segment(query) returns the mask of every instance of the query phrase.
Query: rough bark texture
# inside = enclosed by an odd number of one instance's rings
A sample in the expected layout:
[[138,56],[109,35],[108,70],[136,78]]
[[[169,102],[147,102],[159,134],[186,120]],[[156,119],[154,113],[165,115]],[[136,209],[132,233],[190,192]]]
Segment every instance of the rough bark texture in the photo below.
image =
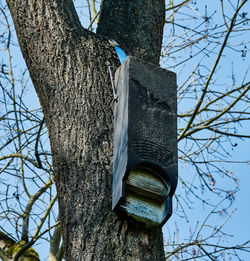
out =
[[118,41],[127,52],[146,59],[154,63],[158,63],[162,34],[164,11],[164,1],[114,1],[108,0],[103,2],[103,9],[98,32],[101,36],[96,35],[82,28],[71,0],[7,0],[15,26],[20,46],[42,106],[49,133],[52,151],[56,185],[58,193],[60,214],[62,224],[65,260],[99,260],[103,261],[122,260],[147,260],[151,261],[164,259],[162,234],[161,229],[146,230],[134,221],[120,220],[111,210],[112,178],[113,101],[110,78],[106,62],[110,62],[114,66],[118,67],[118,60],[112,46],[107,42],[106,37],[110,37]]
[[102,7],[98,26],[97,33],[105,36],[118,42],[127,54],[143,58],[143,59],[152,63],[159,63],[159,59],[161,50],[163,28],[165,19],[165,1],[159,0],[146,0],[142,1],[138,0],[134,1],[128,0],[104,0],[102,3]]

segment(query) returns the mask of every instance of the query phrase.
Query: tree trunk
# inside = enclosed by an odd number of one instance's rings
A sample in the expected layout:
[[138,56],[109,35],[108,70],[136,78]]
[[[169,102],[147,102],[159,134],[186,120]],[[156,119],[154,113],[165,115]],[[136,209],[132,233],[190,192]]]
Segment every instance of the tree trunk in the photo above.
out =
[[103,0],[101,15],[96,35],[82,28],[71,0],[43,0],[39,1],[31,0],[7,0],[10,9],[17,33],[19,43],[42,107],[49,133],[59,202],[60,217],[62,226],[65,260],[100,260],[104,261],[119,260],[164,260],[162,233],[160,228],[148,230],[134,221],[119,218],[111,211],[112,179],[113,101],[110,76],[108,71],[107,62],[111,63],[113,72],[119,65],[117,57],[107,38],[111,38],[120,43],[126,53],[139,57],[156,64],[159,62],[164,16],[164,1],[160,0],[131,1],[123,0]]

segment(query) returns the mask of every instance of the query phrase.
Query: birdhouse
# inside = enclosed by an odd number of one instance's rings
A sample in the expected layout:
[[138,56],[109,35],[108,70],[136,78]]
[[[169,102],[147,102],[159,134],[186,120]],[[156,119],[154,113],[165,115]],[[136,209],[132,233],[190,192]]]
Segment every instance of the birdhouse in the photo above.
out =
[[114,121],[114,148],[113,171],[112,206],[113,210],[123,216],[130,216],[139,222],[144,223],[146,227],[150,227],[163,225],[172,214],[172,198],[176,189],[178,176],[177,169],[177,107],[176,96],[177,90],[175,73],[161,68],[134,57],[128,56],[125,61],[117,70],[115,76],[115,84],[118,100],[115,106]]

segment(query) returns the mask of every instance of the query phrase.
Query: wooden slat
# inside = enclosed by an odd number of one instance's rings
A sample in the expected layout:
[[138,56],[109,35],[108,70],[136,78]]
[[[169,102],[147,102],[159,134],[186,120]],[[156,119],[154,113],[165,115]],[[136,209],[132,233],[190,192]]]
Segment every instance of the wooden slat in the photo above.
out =
[[165,201],[170,189],[168,185],[151,169],[138,168],[132,171],[129,175],[126,181],[126,195],[125,200],[121,207],[131,216],[140,222],[144,222],[148,227],[157,225],[161,223],[164,217],[165,211]]
[[130,185],[136,189],[137,188],[146,192],[152,193],[152,197],[154,198],[153,194],[166,198],[169,192],[169,187],[164,183],[162,179],[157,176],[156,174],[149,170],[145,169],[137,169],[132,171],[131,171],[126,182],[126,184]]

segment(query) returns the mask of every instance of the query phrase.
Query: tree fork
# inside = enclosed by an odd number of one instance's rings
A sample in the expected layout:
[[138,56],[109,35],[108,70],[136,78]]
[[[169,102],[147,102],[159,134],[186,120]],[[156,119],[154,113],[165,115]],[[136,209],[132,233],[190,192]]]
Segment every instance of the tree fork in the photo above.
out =
[[[49,133],[58,198],[64,246],[65,260],[100,260],[104,261],[119,260],[139,260],[159,261],[164,260],[162,233],[160,228],[148,230],[131,220],[118,219],[111,209],[112,180],[113,120],[113,101],[111,84],[107,65],[107,61],[113,66],[117,67],[119,63],[113,48],[108,42],[106,38],[112,38],[118,41],[127,53],[144,59],[153,63],[159,63],[160,51],[165,10],[163,1],[145,1],[143,8],[139,1],[133,1],[128,10],[125,1],[103,1],[99,26],[97,35],[82,28],[71,0],[55,1],[7,0],[14,22],[20,46],[41,104]],[[127,22],[119,22],[116,29],[114,22],[111,17],[113,13],[117,19],[120,14],[122,19],[131,19],[129,29]],[[114,29],[113,33],[104,31],[110,27]],[[152,23],[149,31],[148,26]]]

